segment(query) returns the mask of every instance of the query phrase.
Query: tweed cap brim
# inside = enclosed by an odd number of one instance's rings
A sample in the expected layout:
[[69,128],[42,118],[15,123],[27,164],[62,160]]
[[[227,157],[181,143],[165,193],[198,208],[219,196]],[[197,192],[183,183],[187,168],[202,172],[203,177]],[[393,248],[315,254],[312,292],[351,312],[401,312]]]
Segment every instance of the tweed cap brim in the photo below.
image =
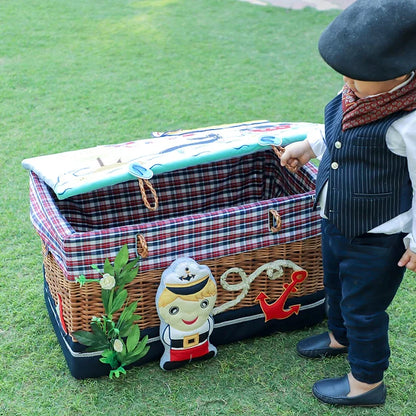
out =
[[368,81],[383,81],[393,79],[402,75],[409,73],[416,68],[416,0],[357,0],[334,19],[321,35],[318,46],[320,54],[327,64],[341,74],[357,80]]

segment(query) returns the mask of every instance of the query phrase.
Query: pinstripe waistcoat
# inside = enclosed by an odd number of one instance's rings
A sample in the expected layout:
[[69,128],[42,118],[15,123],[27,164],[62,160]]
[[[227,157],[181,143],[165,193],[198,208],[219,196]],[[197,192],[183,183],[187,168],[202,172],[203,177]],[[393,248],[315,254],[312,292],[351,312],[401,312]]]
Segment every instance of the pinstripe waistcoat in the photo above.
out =
[[362,126],[342,131],[341,127],[342,117],[341,93],[327,105],[325,112],[325,138],[327,149],[324,154],[318,171],[316,190],[317,201],[324,185],[328,180],[328,190],[325,211],[328,218],[348,239],[360,235],[406,211],[411,208],[412,189],[409,177],[406,158],[396,155],[389,150],[386,144],[386,132],[393,122],[402,116],[405,112],[397,112],[381,120]]

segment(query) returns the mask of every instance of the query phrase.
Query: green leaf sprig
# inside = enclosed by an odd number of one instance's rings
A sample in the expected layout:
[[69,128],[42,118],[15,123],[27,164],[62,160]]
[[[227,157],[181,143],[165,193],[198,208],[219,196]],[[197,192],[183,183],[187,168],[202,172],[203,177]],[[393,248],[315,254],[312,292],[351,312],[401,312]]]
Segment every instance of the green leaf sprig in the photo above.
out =
[[[128,293],[124,286],[131,282],[136,277],[139,267],[139,257],[129,261],[127,245],[124,245],[117,254],[113,266],[107,258],[104,264],[104,273],[102,274],[96,265],[91,266],[103,276],[98,279],[87,279],[82,275],[76,281],[81,285],[95,281],[101,285],[101,296],[105,313],[102,317],[93,317],[91,323],[91,332],[82,330],[76,331],[72,334],[77,341],[87,346],[86,351],[102,351],[100,362],[111,365],[110,378],[117,377],[126,373],[125,367],[133,363],[146,355],[149,349],[147,345],[148,335],[140,339],[140,327],[134,323],[141,319],[140,315],[134,314],[138,304],[137,300],[127,305]],[[112,316],[121,309],[122,311],[116,322]]]

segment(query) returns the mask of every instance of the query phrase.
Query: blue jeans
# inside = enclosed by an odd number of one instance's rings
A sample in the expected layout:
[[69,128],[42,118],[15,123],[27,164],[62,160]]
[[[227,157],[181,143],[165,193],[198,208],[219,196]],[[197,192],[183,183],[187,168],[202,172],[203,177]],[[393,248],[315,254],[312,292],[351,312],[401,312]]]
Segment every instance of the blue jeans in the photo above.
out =
[[403,242],[404,233],[389,235],[368,233],[350,240],[346,238],[328,220],[322,220],[322,247],[324,274],[324,283],[328,301],[328,327],[338,342],[349,347],[348,358],[353,376],[358,380],[365,383],[375,383],[382,380],[384,372],[388,367],[390,352],[388,340],[388,332],[389,318],[386,310],[392,301],[401,283],[406,268],[397,267],[398,262],[405,250]]

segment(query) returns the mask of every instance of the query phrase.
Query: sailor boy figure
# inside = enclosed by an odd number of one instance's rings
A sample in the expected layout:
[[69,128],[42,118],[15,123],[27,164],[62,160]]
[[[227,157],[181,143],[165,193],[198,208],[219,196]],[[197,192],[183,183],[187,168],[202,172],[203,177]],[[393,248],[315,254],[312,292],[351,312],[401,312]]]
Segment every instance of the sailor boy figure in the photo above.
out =
[[161,281],[156,296],[156,307],[161,322],[160,327],[160,337],[165,349],[160,361],[160,367],[165,370],[170,370],[180,367],[193,360],[207,359],[216,355],[217,349],[208,341],[213,329],[213,323],[212,311],[215,304],[217,293],[216,283],[209,268],[199,264],[191,258],[177,258],[162,274]]

